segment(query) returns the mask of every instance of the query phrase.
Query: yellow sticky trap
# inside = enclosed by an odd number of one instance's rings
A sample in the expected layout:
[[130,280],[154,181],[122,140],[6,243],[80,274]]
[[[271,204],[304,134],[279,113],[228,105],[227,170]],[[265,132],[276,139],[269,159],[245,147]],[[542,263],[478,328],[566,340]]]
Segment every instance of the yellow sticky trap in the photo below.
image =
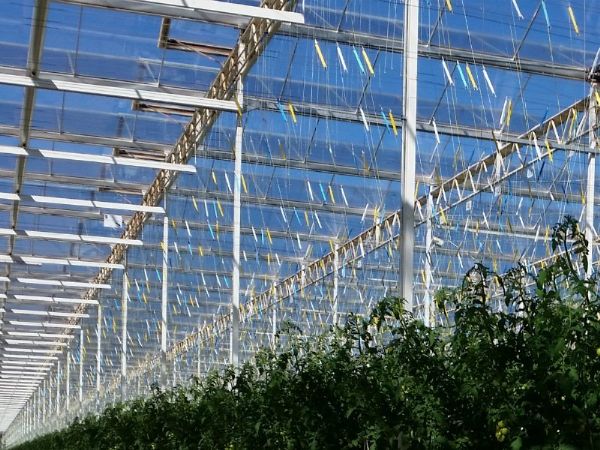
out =
[[307,226],[311,226],[310,225],[309,219],[307,211],[304,211],[305,221]]
[[600,93],[597,91],[595,91],[595,96],[598,106],[600,106]]
[[330,248],[332,253],[333,252],[335,251],[335,247],[333,242],[334,241],[330,239],[329,242]]
[[205,255],[203,254],[203,250],[202,246],[198,246],[198,252],[200,256],[201,256]]
[[218,220],[215,225],[215,233],[217,237],[218,240],[220,228]]
[[224,212],[221,204],[219,200],[217,200],[217,205],[221,216],[224,216]]
[[294,107],[291,102],[288,105],[289,111],[291,116],[294,123],[297,123],[297,118]]
[[579,26],[578,26],[574,12],[571,6],[569,4],[568,9],[568,10],[571,22],[575,32],[578,36],[580,33]]
[[395,119],[394,118],[392,111],[390,109],[389,114],[389,116],[390,122],[392,126],[393,131],[395,136],[398,136],[398,131]]
[[266,231],[268,239],[271,245],[273,244],[272,238],[271,235],[269,228],[266,228]]
[[198,212],[199,212],[198,206],[196,201],[195,197],[192,197],[192,202],[194,207],[197,213]]
[[375,74],[375,72],[369,57],[365,49],[363,47],[362,49],[362,55],[364,60],[371,75],[374,76]]
[[333,190],[331,185],[329,185],[329,190],[330,198],[333,204],[335,204],[336,203]]
[[314,43],[317,54],[324,69],[327,69],[327,64],[318,42],[315,38]]
[[242,173],[241,180],[243,189],[245,194],[248,194],[248,191],[244,175]]
[[513,228],[509,218],[507,216],[506,220],[507,226],[511,234],[512,232],[513,234]]
[[548,140],[546,140],[545,143],[548,152],[548,156],[551,162],[553,162],[553,152],[552,148],[551,148]]
[[269,266],[271,263],[271,256],[270,251],[267,255],[267,262]]
[[453,12],[453,7],[451,1],[452,0],[445,0],[446,6],[449,12]]
[[217,181],[216,175],[214,171],[211,171],[212,177],[212,179],[215,185],[218,184]]
[[175,229],[177,228],[176,224],[175,219],[172,218],[171,220],[172,228]]
[[440,210],[440,215],[442,224],[447,225],[448,223],[448,222],[447,218],[443,209]]
[[165,245],[164,241],[161,241],[160,244],[162,250],[165,251]]
[[468,63],[466,65],[465,63],[467,73],[470,81],[474,90],[478,91],[478,86],[476,82],[472,72]]
[[508,108],[505,122],[507,127],[511,124],[510,123],[512,115],[512,100],[509,100],[508,104]]
[[280,143],[279,146],[280,154],[282,159],[285,160],[287,159],[287,156],[284,148],[282,143]]

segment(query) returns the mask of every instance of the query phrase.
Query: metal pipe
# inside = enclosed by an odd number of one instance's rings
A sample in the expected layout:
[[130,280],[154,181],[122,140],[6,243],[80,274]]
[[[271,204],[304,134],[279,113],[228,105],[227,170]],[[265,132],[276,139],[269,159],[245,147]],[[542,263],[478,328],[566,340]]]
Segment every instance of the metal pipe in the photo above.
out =
[[419,15],[419,0],[406,0],[404,18],[403,89],[403,99],[402,156],[402,189],[400,255],[400,297],[406,300],[406,308],[411,311],[414,303],[413,295],[415,222],[414,216],[416,181],[416,150],[417,82]]

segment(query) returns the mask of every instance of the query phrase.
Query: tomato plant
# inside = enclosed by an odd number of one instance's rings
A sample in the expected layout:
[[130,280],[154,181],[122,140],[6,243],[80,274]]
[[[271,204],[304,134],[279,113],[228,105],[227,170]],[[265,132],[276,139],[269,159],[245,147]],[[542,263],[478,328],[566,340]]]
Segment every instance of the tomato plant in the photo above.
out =
[[287,344],[275,352],[265,348],[238,371],[230,369],[164,392],[156,387],[150,397],[110,407],[99,415],[84,418],[65,429],[21,445],[19,449],[383,449],[600,449],[600,306],[595,275],[586,279],[587,241],[572,218],[555,226],[552,239],[553,259],[536,273],[521,264],[502,276],[479,264],[471,269],[458,289],[442,289],[435,295],[439,310],[444,317],[444,327],[428,328],[406,311],[400,299],[384,298],[365,319],[351,314],[344,326],[307,341],[292,326],[282,330]]

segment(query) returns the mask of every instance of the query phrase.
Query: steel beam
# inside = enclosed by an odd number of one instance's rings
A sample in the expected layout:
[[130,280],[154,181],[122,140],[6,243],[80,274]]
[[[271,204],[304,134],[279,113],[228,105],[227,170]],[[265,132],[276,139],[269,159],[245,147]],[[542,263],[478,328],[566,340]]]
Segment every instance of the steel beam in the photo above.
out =
[[[129,292],[129,284],[128,267],[126,267],[123,273],[122,280],[121,303],[121,381],[121,401],[127,401],[127,385],[128,381],[127,372],[127,358],[128,314]],[[125,266],[127,266],[127,253],[126,253],[123,261]]]
[[[587,172],[585,206],[585,236],[588,243],[588,264],[585,277],[590,278],[593,273],[593,265],[594,243],[596,236],[594,224],[595,196],[596,164],[596,157],[595,153],[588,154]],[[588,108],[589,134],[589,145],[592,150],[596,149],[598,145],[596,134],[596,128],[598,124],[598,105],[596,99],[600,92],[597,82],[591,82],[590,96],[590,100]]]
[[[30,230],[17,230],[0,228],[0,236],[16,236],[34,239],[52,240],[56,240],[72,242],[91,243],[99,244],[137,246],[142,246],[143,242],[139,240],[135,239],[113,238],[104,236],[50,232]],[[108,261],[104,269],[113,271],[113,268],[119,268],[114,264],[121,264],[118,262],[112,262]]]
[[114,9],[130,12],[202,21],[244,28],[250,25],[249,19],[259,19],[280,22],[303,24],[305,19],[302,14],[278,8],[276,2],[266,1],[259,7],[229,2],[209,0],[58,0],[64,3],[76,4],[93,7],[98,7]]
[[70,376],[71,370],[70,372],[71,364],[71,352],[70,347],[66,353],[66,369],[65,392],[65,410],[68,415],[70,408]]
[[160,351],[161,364],[160,369],[160,383],[163,388],[167,388],[167,366],[166,353],[167,349],[168,303],[168,293],[169,249],[169,229],[168,217],[165,215],[163,219],[163,237],[162,246],[163,250],[162,259],[162,277],[161,316],[160,329],[161,333],[160,344],[161,342]]
[[98,309],[96,329],[97,342],[96,351],[96,393],[95,391],[96,399],[96,406],[99,407],[100,405],[101,379],[101,371],[102,349],[102,306],[98,304]]
[[[150,85],[146,86],[142,84],[133,85],[125,82],[100,80],[88,77],[84,83],[76,78],[58,74],[28,75],[23,71],[8,69],[4,69],[3,73],[0,73],[0,84],[25,87],[29,89],[41,89],[92,95],[98,95],[135,100],[156,102],[190,106],[197,108],[204,108],[222,111],[238,111],[235,103],[231,101],[212,98],[201,97],[196,94],[189,96],[165,92]],[[7,73],[9,71],[14,73]]]
[[429,194],[426,206],[426,227],[425,250],[424,275],[425,280],[424,307],[424,311],[423,313],[425,326],[432,326],[432,317],[435,317],[433,313],[432,302],[433,298],[431,290],[432,280],[432,269],[433,263],[432,259],[433,241],[433,224],[432,220],[433,212],[433,198]]
[[79,375],[78,392],[79,408],[83,407],[82,406],[83,400],[83,377],[84,355],[84,334],[83,329],[80,329],[79,342]]
[[402,164],[401,211],[400,262],[400,297],[406,301],[406,308],[412,311],[414,304],[413,292],[414,274],[415,208],[416,179],[417,95],[418,41],[419,37],[419,0],[406,0],[404,17],[403,88]]
[[28,157],[30,156],[51,159],[74,161],[89,163],[95,163],[126,166],[150,169],[163,169],[191,173],[196,173],[196,167],[192,165],[174,164],[151,160],[109,156],[86,153],[68,152],[41,149],[25,148],[13,146],[3,146],[0,146],[0,154]]
[[[234,148],[234,176],[233,209],[233,230],[232,249],[233,257],[232,280],[232,291],[230,311],[231,316],[230,345],[230,364],[234,367],[239,367],[240,325],[240,249],[241,227],[241,202],[242,162],[243,116],[241,112],[237,116],[236,130]],[[242,78],[237,80],[236,93],[237,102],[240,106],[244,104],[244,86]],[[238,63],[241,70],[245,64],[245,55],[244,44],[240,42]]]

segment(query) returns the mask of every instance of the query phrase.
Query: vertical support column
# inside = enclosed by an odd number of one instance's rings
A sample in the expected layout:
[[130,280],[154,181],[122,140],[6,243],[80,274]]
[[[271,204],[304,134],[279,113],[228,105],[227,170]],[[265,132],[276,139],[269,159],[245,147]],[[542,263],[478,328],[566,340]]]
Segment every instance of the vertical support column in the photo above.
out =
[[588,156],[586,196],[585,211],[585,236],[588,242],[588,267],[586,273],[587,278],[591,277],[593,270],[593,255],[595,234],[594,227],[594,212],[595,190],[596,156],[594,152],[597,148],[596,135],[595,128],[598,122],[596,95],[598,91],[598,86],[596,82],[592,80],[588,112],[589,120],[589,142],[591,151]]
[[271,344],[271,348],[274,352],[276,348],[277,319],[277,284],[278,283],[274,282],[271,288],[272,296],[271,306],[272,310],[271,325],[271,333],[270,340]]
[[121,307],[122,316],[121,325],[122,329],[121,340],[121,400],[124,401],[127,399],[127,340],[128,318],[128,302],[129,296],[128,291],[129,285],[127,259],[127,252],[126,250],[123,263],[125,267],[123,271]]
[[272,306],[272,350],[275,351],[276,347],[277,322],[277,303],[273,301]]
[[414,303],[413,283],[414,279],[414,264],[413,257],[414,253],[415,229],[414,215],[416,172],[416,121],[417,99],[417,75],[419,24],[419,0],[405,0],[404,29],[403,78],[403,97],[402,160],[402,205],[400,245],[400,296],[406,300],[406,308],[412,310]]
[[339,244],[335,244],[334,261],[333,284],[333,326],[337,325],[339,320],[338,314],[339,302],[338,304],[339,290]]
[[100,400],[101,374],[101,361],[102,355],[101,351],[102,337],[101,329],[102,325],[102,307],[99,303],[98,308],[97,327],[96,331],[97,337],[96,362],[96,400],[97,406],[99,406]]
[[65,402],[66,410],[67,414],[68,414],[70,407],[70,377],[71,355],[71,350],[69,349],[67,350],[66,359],[66,376],[65,385],[66,389],[65,394]]
[[201,335],[200,331],[201,329],[200,318],[198,321],[197,346],[197,375],[198,379],[200,379],[201,373]]
[[173,358],[172,379],[173,379],[172,386],[175,387],[176,387],[177,383],[177,379],[179,372],[177,365],[177,358]]
[[35,427],[35,433],[37,434],[39,431],[41,420],[42,408],[40,403],[42,399],[41,398],[41,390],[39,384],[36,392],[35,403],[36,414]]
[[[239,308],[240,302],[240,234],[241,212],[241,193],[242,159],[243,117],[241,111],[238,114],[237,121],[234,152],[235,153],[234,186],[233,223],[233,260],[232,283],[231,316],[230,349],[230,364],[235,367],[239,366],[240,314]],[[237,84],[237,101],[240,106],[243,105],[244,98],[243,93],[243,82],[241,72],[244,64],[245,56],[245,46],[240,41],[239,46],[238,60],[239,78]]]
[[45,378],[42,382],[42,423],[44,423],[45,425],[46,419],[46,400],[47,395],[46,388],[46,382]]
[[79,390],[78,395],[80,408],[83,402],[83,380],[84,348],[84,342],[83,344],[84,335],[83,328],[80,329],[79,354]]
[[[160,370],[160,381],[161,387],[166,388],[167,386],[167,360],[166,356],[167,348],[167,321],[168,317],[167,313],[168,301],[168,274],[169,242],[168,218],[166,213],[163,219],[163,240],[162,244],[163,252],[162,279],[161,315],[161,351],[160,355],[161,359]],[[166,192],[165,194],[165,212],[166,210]]]
[[61,401],[60,382],[61,363],[60,360],[57,362],[56,381],[56,413],[57,419],[60,415],[60,405]]
[[425,252],[424,275],[425,283],[424,306],[424,322],[425,326],[432,326],[431,320],[432,316],[432,296],[431,292],[432,274],[432,251],[433,243],[432,220],[433,200],[431,194],[428,193],[426,209],[426,223]]
[[25,433],[24,435],[25,439],[23,440],[28,440],[30,431],[31,415],[31,410],[30,401],[28,400],[25,405],[23,409],[25,414]]
[[37,402],[37,398],[38,392],[36,389],[33,394],[31,398],[32,406],[32,420],[31,435],[33,436],[35,432],[36,428],[39,411],[39,406]]
[[53,409],[54,409],[53,405],[52,390],[53,387],[52,382],[52,378],[50,374],[48,381],[48,387],[47,391],[48,395],[48,422],[51,422]]

